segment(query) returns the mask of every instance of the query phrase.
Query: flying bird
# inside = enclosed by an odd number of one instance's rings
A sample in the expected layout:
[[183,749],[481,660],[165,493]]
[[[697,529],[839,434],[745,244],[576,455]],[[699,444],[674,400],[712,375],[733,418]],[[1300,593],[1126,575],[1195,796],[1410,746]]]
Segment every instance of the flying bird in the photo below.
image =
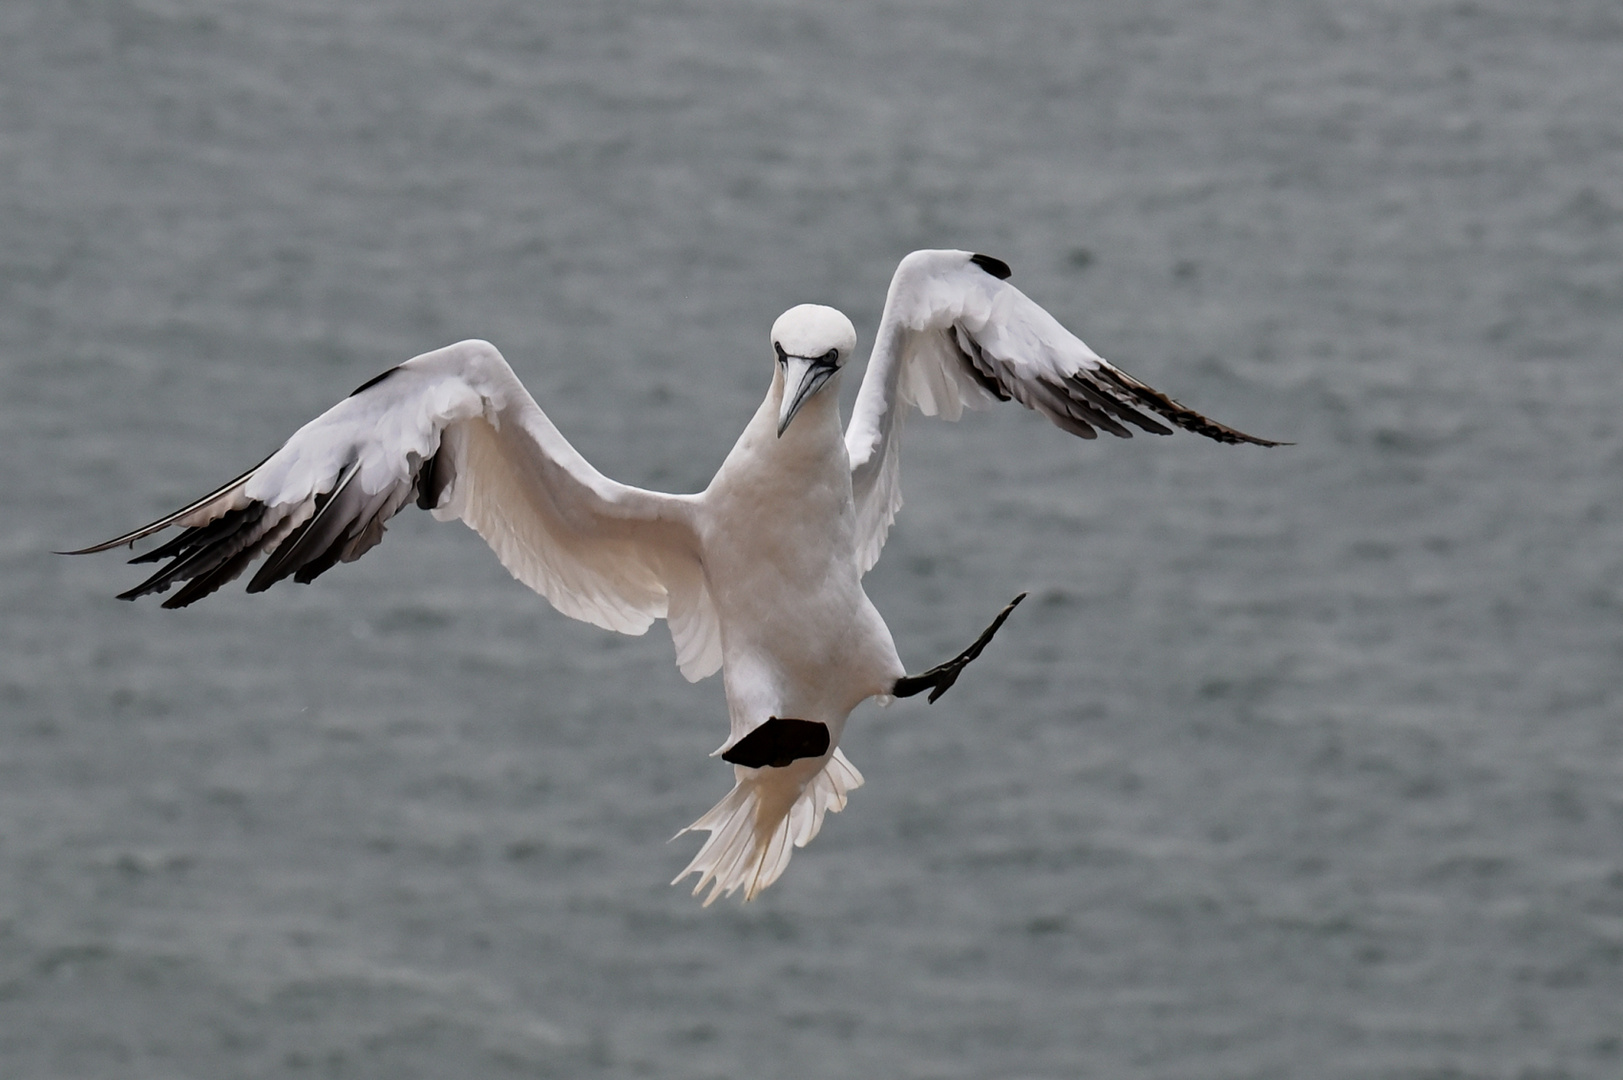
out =
[[734,768],[732,791],[688,828],[710,835],[678,879],[698,873],[694,894],[757,896],[864,780],[838,747],[849,715],[861,701],[927,694],[934,703],[981,652],[1022,597],[1016,597],[963,653],[920,674],[908,674],[885,623],[861,587],[900,507],[899,440],[906,407],[956,420],[964,408],[1013,399],[1082,438],[1185,429],[1221,442],[1278,446],[1208,419],[1106,362],[1012,284],[1005,262],[961,250],[925,250],[907,255],[895,272],[850,422],[841,430],[837,387],[858,343],[851,320],[834,308],[807,304],[788,309],[772,326],[773,375],[770,390],[708,486],[698,494],[664,494],[617,483],[591,466],[555,427],[492,344],[473,339],[420,355],[383,373],[301,429],[264,461],[208,495],[140,529],[71,554],[96,552],[135,542],[173,526],[184,531],[130,561],[165,564],[120,599],[177,589],[162,606],[184,608],[233,580],[264,556],[246,589],[255,594],[290,576],[302,584],[376,546],[389,518],[412,501],[442,521],[460,519],[485,539],[506,569],[566,615],[615,631],[642,635],[657,618],[667,620],[680,670],[692,682],[723,671],[731,733],[716,753]]

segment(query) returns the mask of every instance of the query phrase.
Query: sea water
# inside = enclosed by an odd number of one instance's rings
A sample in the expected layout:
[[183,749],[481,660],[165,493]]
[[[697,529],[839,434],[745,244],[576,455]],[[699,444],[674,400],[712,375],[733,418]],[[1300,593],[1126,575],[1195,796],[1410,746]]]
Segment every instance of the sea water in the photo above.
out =
[[[465,0],[10,0],[0,8],[0,597],[0,1075],[45,1078],[417,1077],[906,1078],[1617,1078],[1623,1067],[1623,7],[1607,0],[800,3]],[[358,383],[413,354],[473,335],[495,342],[564,433],[609,476],[662,490],[700,490],[768,387],[772,320],[800,301],[841,306],[869,345],[891,270],[910,249],[981,250],[1011,263],[1015,283],[1125,370],[1222,421],[1294,447],[1223,447],[1189,435],[1079,442],[1011,404],[953,425],[912,417],[903,442],[904,509],[868,587],[914,671],[953,655],[1019,590],[1032,597],[944,700],[859,709],[844,745],[869,782],[759,901],[706,908],[668,884],[701,839],[666,840],[728,790],[720,680],[686,684],[662,627],[634,640],[565,619],[508,577],[472,532],[409,510],[361,563],[251,598],[236,585],[181,613],[114,601],[142,568],[52,555],[151,520],[237,474]]]

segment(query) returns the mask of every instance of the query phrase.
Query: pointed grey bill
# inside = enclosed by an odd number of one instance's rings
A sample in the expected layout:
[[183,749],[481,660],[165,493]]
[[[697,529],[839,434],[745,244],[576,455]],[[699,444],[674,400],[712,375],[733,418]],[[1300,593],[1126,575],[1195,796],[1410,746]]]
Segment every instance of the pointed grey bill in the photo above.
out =
[[783,354],[780,349],[780,360],[784,366],[784,389],[777,435],[781,437],[800,408],[838,371],[837,354],[835,350],[814,359]]

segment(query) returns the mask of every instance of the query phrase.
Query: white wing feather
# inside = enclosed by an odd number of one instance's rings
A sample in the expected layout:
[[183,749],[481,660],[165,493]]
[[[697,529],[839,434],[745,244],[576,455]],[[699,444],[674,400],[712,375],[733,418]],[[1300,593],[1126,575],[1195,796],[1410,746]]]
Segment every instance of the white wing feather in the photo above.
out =
[[248,588],[256,592],[289,575],[306,582],[339,561],[353,561],[380,540],[387,519],[415,497],[441,520],[461,519],[484,538],[507,570],[567,615],[627,634],[643,634],[655,619],[668,618],[682,673],[696,681],[721,667],[720,626],[705,586],[693,518],[695,497],[657,493],[618,483],[597,472],[560,434],[491,344],[467,341],[410,359],[303,427],[266,461],[227,486],[167,518],[86,551],[126,544],[174,524],[187,532],[139,561],[174,560],[124,597],[164,591],[177,582],[188,582],[165,606],[188,605],[241,574],[261,554],[269,557]]

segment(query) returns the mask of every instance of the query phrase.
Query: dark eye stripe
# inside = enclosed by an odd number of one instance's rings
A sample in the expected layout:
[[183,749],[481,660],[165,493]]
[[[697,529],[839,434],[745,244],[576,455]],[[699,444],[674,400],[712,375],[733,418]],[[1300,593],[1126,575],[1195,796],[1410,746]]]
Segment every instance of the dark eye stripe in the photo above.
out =
[[[813,362],[823,365],[834,365],[838,363],[839,351],[837,347],[829,350],[817,358],[801,357],[796,357],[802,359],[813,359]],[[779,363],[786,363],[790,356],[778,342],[774,341],[773,345]]]

